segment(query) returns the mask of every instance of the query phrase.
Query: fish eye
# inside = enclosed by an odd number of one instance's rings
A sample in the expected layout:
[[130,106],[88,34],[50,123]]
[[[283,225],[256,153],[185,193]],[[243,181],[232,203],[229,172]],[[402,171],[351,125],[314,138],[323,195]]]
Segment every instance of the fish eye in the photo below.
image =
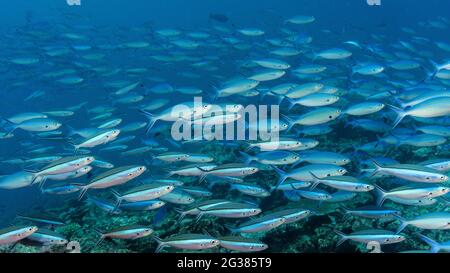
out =
[[128,176],[132,176],[132,173],[128,173]]
[[167,190],[171,190],[169,189],[172,187],[168,186],[166,188]]
[[330,119],[334,118],[330,115],[329,118]]

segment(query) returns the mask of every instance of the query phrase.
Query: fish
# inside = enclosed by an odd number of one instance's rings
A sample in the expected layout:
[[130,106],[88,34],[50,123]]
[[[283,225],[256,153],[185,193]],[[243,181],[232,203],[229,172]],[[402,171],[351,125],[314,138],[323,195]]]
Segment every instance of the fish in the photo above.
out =
[[393,200],[398,201],[397,199],[403,199],[412,200],[423,199],[432,197],[436,197],[447,194],[450,190],[450,188],[444,187],[435,187],[413,188],[402,188],[388,192],[386,192],[381,188],[374,183],[375,190],[377,194],[377,205],[380,206],[383,204],[384,200],[389,199]]
[[133,240],[149,236],[153,233],[153,229],[150,228],[145,226],[137,225],[133,225],[129,226],[124,226],[106,232],[102,232],[98,230],[96,230],[99,235],[100,233],[100,238],[96,245],[100,244],[103,240],[107,238],[116,239],[129,240]]
[[81,186],[81,191],[79,197],[80,201],[82,198],[89,189],[102,189],[123,184],[139,176],[148,169],[144,166],[136,166],[130,165],[128,166],[124,166],[115,168],[101,174],[95,177],[87,184]]
[[21,225],[23,226],[13,226],[6,228],[4,228],[0,230],[0,245],[13,244],[19,241],[28,237],[37,231],[39,229],[35,226],[25,226]]
[[68,241],[64,236],[58,233],[51,230],[40,228],[38,230],[27,237],[26,236],[26,240],[28,240],[36,242],[45,246],[60,245],[65,245],[69,242]]
[[396,234],[394,232],[383,230],[366,230],[362,231],[354,232],[348,235],[336,230],[335,229],[335,233],[339,235],[341,239],[337,244],[338,247],[343,243],[348,240],[352,240],[358,242],[367,243],[373,241],[383,245],[386,244],[390,244],[399,243],[405,240],[405,236]]
[[372,177],[378,173],[383,174],[391,175],[396,177],[410,181],[426,183],[440,183],[444,182],[448,180],[448,176],[442,174],[431,168],[424,167],[419,165],[403,164],[398,164],[385,166],[381,166],[378,162],[373,161],[375,168],[371,175]]
[[401,223],[397,230],[397,234],[399,233],[409,225],[415,226],[415,227],[423,229],[432,229],[443,230],[450,229],[449,219],[450,214],[445,212],[435,212],[433,213],[423,214],[411,220],[407,220],[399,216],[395,216]]
[[448,252],[449,250],[449,242],[447,241],[448,242],[439,243],[428,237],[422,234],[418,233],[419,238],[421,239],[430,246],[431,246],[431,252],[433,253],[437,253],[442,251],[444,252]]
[[123,193],[118,192],[113,190],[112,191],[117,200],[116,207],[119,207],[122,201],[133,202],[142,201],[146,201],[154,199],[159,198],[173,191],[174,186],[165,184],[154,183],[150,184],[146,184],[139,186],[133,188]]
[[182,249],[195,250],[199,250],[213,248],[220,245],[220,241],[219,240],[209,235],[199,234],[181,234],[177,235],[164,239],[160,239],[159,237],[153,236],[153,239],[159,244],[155,251],[156,253],[161,252],[164,248],[168,247],[172,247]]
[[220,237],[216,238],[220,241],[220,246],[229,250],[241,252],[255,252],[262,251],[270,247],[266,244],[256,239],[249,238],[238,236],[222,236],[224,237]]

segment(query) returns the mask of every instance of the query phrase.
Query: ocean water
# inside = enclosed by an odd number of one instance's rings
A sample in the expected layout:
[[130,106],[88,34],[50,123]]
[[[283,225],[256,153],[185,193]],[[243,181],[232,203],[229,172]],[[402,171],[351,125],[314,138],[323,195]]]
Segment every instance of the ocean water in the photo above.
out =
[[[64,243],[41,243],[35,238],[2,240],[7,231],[0,230],[0,252],[64,251],[67,242],[80,242],[81,252],[154,252],[160,242],[164,251],[223,252],[227,251],[306,252],[368,252],[367,242],[378,244],[384,252],[429,251],[430,245],[414,233],[419,232],[435,240],[434,246],[449,240],[448,190],[450,111],[449,95],[450,75],[450,22],[448,1],[381,0],[378,6],[363,0],[237,0],[154,1],[81,0],[80,5],[70,5],[65,0],[3,1],[0,11],[0,176],[0,229],[10,227],[17,232],[19,226],[38,227],[36,233],[52,230]],[[212,104],[272,107],[271,115],[279,112],[279,128],[270,127],[277,137],[269,148],[257,148],[262,140],[232,138],[228,140],[177,139],[170,127],[177,121],[202,120]],[[165,202],[162,207],[128,210],[123,206],[138,201]],[[175,105],[190,106],[181,119],[168,114]],[[424,223],[410,226],[395,234],[401,223],[422,216]],[[171,237],[175,242],[195,238],[191,249],[174,244],[170,248]],[[57,186],[73,187],[73,193],[47,193]],[[142,187],[149,192],[140,199],[126,199],[125,194],[136,191],[143,196]],[[384,191],[394,192],[381,207],[379,186]],[[198,209],[197,205],[208,200],[219,207]],[[117,232],[98,244],[94,243],[101,237],[96,230],[103,234]],[[96,189],[91,184],[103,179],[111,182]],[[180,211],[198,210],[179,221]],[[209,124],[232,123],[222,117]],[[190,105],[196,97],[202,99],[204,105]],[[62,223],[49,223],[50,216],[60,219]],[[182,172],[187,166],[193,168],[187,175]],[[89,169],[85,175],[79,172],[87,165]],[[227,248],[228,240],[239,246]],[[353,179],[330,179],[344,175]],[[342,234],[348,241],[338,244]],[[407,189],[417,195],[398,192]],[[290,140],[289,147],[279,143]]]

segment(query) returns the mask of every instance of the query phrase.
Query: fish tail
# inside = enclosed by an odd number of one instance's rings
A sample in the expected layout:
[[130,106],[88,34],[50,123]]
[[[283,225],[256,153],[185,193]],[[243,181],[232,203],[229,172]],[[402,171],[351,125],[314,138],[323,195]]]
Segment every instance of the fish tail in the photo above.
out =
[[260,101],[264,101],[263,100],[266,96],[270,94],[273,95],[273,94],[270,89],[266,88],[268,89],[254,89],[257,90],[259,93],[260,91],[261,96],[260,94]]
[[166,179],[171,177],[175,174],[174,171],[170,171],[164,176]]
[[287,109],[287,111],[290,111],[296,104],[294,100],[293,99],[286,96],[283,98],[286,98],[287,102],[288,100],[289,105]]
[[85,185],[86,186],[82,186],[81,189],[81,191],[78,198],[79,201],[83,198],[89,188]]
[[211,103],[214,103],[216,101],[220,94],[219,95],[219,90],[216,86],[212,85],[211,85],[213,89],[213,92],[211,96]]
[[374,183],[373,186],[374,186],[377,199],[377,206],[381,207],[384,202],[386,198],[386,193],[381,187]]
[[253,147],[250,143],[246,143],[249,145],[244,149],[245,152],[249,152]]
[[350,215],[350,210],[342,204],[340,204],[338,209],[343,213],[343,217],[344,221],[346,218],[347,220]]
[[78,134],[78,132],[71,126],[65,123],[64,125],[68,130],[68,135],[71,136]]
[[96,243],[95,242],[94,248],[101,244],[104,240],[105,236],[104,238],[104,234],[103,231],[99,230],[101,229],[95,228],[93,229],[95,233],[96,233],[100,236]]
[[272,167],[277,173],[280,177],[278,182],[275,188],[278,188],[289,176],[289,174],[288,174],[277,167],[273,165],[272,166]]
[[122,198],[120,194],[120,193],[113,189],[110,190],[111,192],[117,200],[114,208],[113,211],[115,211],[119,208],[121,204],[123,199]]
[[310,187],[311,190],[314,190],[317,186],[318,185],[321,183],[320,178],[315,175],[314,173],[310,172],[309,172],[310,174],[313,178],[313,182],[311,186]]
[[402,101],[397,97],[395,95],[394,91],[390,90],[387,91],[391,94],[391,97],[395,102],[399,104],[401,108],[405,108],[405,106],[406,106],[404,102]]
[[423,81],[429,80],[433,81],[435,77],[440,70],[439,66],[440,65],[433,61],[434,60],[429,59],[429,61],[432,65],[434,69],[431,72],[427,73],[427,78]]
[[152,114],[151,113],[141,109],[138,111],[142,113],[149,119],[146,131],[146,135],[147,134],[149,133],[151,129],[154,125],[157,120],[157,118]]
[[178,219],[178,222],[180,222],[184,219],[187,214],[188,213],[179,208],[174,208],[175,212],[179,213],[180,215]]
[[231,233],[236,233],[237,231],[237,229],[233,227],[233,226],[229,224],[226,224],[224,225],[226,229],[227,228]]
[[336,230],[333,231],[336,233],[339,237],[340,235],[340,239],[337,244],[336,247],[338,247],[345,242],[348,238],[348,236],[344,233],[340,231]]
[[200,168],[199,169],[204,172],[200,175],[199,179],[199,183],[203,183],[207,177],[208,173],[203,170]]
[[431,251],[432,253],[436,253],[440,251],[441,247],[439,243],[424,235],[419,233],[417,233],[417,237],[418,236],[426,243],[430,246],[431,246]]
[[406,227],[409,223],[402,217],[398,215],[394,214],[393,215],[397,220],[401,221],[401,225],[398,228],[396,232],[396,234],[398,234],[406,228]]
[[200,221],[204,214],[205,213],[200,212],[196,217],[196,223]]
[[18,127],[18,125],[5,118],[1,118],[2,120],[6,122],[6,123],[2,125],[2,129],[3,129],[7,132],[6,135],[9,135],[13,133]]
[[388,105],[397,115],[396,119],[395,119],[392,127],[391,130],[395,128],[406,116],[407,115],[405,111],[402,109],[398,107],[388,104]]
[[241,151],[238,152],[243,156],[245,160],[245,164],[250,164],[254,159],[253,157],[246,153]]
[[370,159],[373,164],[374,164],[375,168],[375,169],[370,176],[371,177],[375,176],[375,175],[383,170],[383,168],[375,159],[371,158]]
[[152,235],[152,238],[156,241],[158,245],[155,251],[155,253],[158,253],[166,246],[162,239],[155,235]]

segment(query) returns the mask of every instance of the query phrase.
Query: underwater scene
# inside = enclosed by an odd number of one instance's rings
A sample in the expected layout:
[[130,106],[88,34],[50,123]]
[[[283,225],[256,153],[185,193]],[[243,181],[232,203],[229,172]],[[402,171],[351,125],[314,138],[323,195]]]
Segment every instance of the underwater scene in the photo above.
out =
[[410,0],[157,0],[59,0],[11,1],[1,0],[0,29],[0,253],[244,253],[400,253],[434,253],[450,251],[450,145],[450,2],[443,0],[414,1]]

